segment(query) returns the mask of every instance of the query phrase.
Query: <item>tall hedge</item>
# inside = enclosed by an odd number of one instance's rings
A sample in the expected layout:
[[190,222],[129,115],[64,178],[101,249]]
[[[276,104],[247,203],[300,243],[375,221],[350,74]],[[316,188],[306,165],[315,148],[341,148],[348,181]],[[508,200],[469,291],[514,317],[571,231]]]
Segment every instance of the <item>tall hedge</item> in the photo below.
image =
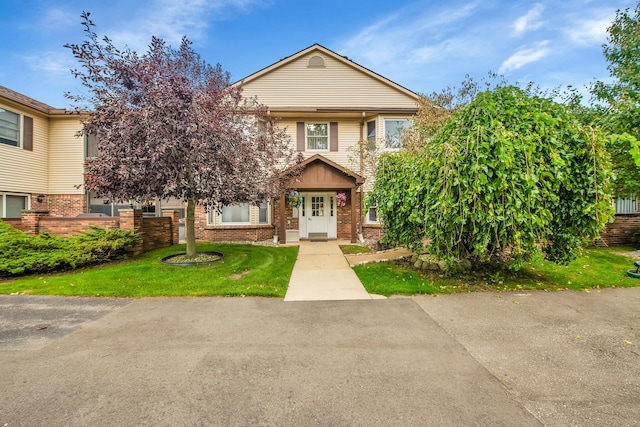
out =
[[386,155],[380,161],[373,196],[378,202],[378,212],[385,226],[386,243],[405,245],[417,251],[425,247],[430,252],[446,259],[463,258],[483,262],[508,254],[516,267],[541,248],[550,261],[565,263],[575,258],[582,243],[595,239],[613,214],[608,188],[610,179],[610,162],[605,146],[606,139],[595,130],[581,125],[564,106],[546,98],[530,96],[518,87],[508,86],[478,94],[474,100],[451,118],[445,126],[414,156],[396,152]]

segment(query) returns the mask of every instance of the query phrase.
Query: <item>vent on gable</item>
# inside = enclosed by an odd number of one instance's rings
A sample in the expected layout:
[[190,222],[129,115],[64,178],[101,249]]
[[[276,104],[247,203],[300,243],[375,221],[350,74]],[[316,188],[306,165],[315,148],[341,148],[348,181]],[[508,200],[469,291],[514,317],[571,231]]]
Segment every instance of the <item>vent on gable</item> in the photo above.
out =
[[325,68],[325,65],[324,60],[322,57],[315,55],[317,56],[312,56],[309,60],[308,64],[308,68]]

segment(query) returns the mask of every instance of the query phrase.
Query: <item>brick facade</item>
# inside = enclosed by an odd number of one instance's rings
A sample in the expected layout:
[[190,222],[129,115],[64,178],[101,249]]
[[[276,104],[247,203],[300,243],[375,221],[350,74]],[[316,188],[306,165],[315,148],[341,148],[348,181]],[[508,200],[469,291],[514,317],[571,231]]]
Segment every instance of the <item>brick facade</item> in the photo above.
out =
[[[31,210],[45,210],[49,211],[49,215],[55,217],[75,217],[80,214],[87,212],[87,200],[86,195],[82,194],[31,194]],[[38,202],[39,196],[42,201]]]
[[384,232],[384,230],[381,225],[377,224],[364,224],[362,229],[363,239],[368,240],[378,241],[382,239]]
[[599,240],[608,245],[633,245],[637,244],[636,240],[634,235],[636,231],[640,230],[640,213],[634,214],[616,214],[614,222],[607,224],[605,231],[601,232]]

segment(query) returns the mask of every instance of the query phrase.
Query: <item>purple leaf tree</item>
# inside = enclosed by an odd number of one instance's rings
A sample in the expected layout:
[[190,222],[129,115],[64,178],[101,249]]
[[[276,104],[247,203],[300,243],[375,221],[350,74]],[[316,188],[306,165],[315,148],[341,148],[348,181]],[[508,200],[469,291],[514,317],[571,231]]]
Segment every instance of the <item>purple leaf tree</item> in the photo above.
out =
[[258,103],[256,99],[243,97],[241,84],[230,84],[230,75],[218,65],[210,66],[193,49],[191,43],[184,37],[179,49],[173,49],[158,37],[153,37],[148,51],[142,55],[128,49],[119,51],[108,37],[99,40],[88,12],[82,12],[86,40],[81,44],[66,44],[82,67],[71,71],[88,90],[85,94],[66,94],[78,107],[90,112],[84,123],[82,134],[96,135],[98,140],[98,156],[86,160],[85,184],[87,189],[120,201],[176,198],[187,203],[186,223],[187,257],[195,256],[194,214],[197,203],[208,209],[221,209],[222,205],[243,202],[258,204],[281,194],[287,181],[299,172],[300,155],[294,149],[287,134],[269,117],[267,107]]

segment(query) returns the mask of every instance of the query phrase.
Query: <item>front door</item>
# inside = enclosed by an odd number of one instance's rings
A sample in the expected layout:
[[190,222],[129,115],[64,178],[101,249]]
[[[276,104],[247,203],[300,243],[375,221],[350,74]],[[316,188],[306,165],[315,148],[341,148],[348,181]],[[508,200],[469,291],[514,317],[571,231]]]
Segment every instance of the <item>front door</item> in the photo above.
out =
[[300,210],[300,238],[308,238],[313,235],[322,234],[329,238],[336,238],[336,228],[337,224],[335,210],[335,198],[332,194],[322,193],[304,193],[304,205]]

